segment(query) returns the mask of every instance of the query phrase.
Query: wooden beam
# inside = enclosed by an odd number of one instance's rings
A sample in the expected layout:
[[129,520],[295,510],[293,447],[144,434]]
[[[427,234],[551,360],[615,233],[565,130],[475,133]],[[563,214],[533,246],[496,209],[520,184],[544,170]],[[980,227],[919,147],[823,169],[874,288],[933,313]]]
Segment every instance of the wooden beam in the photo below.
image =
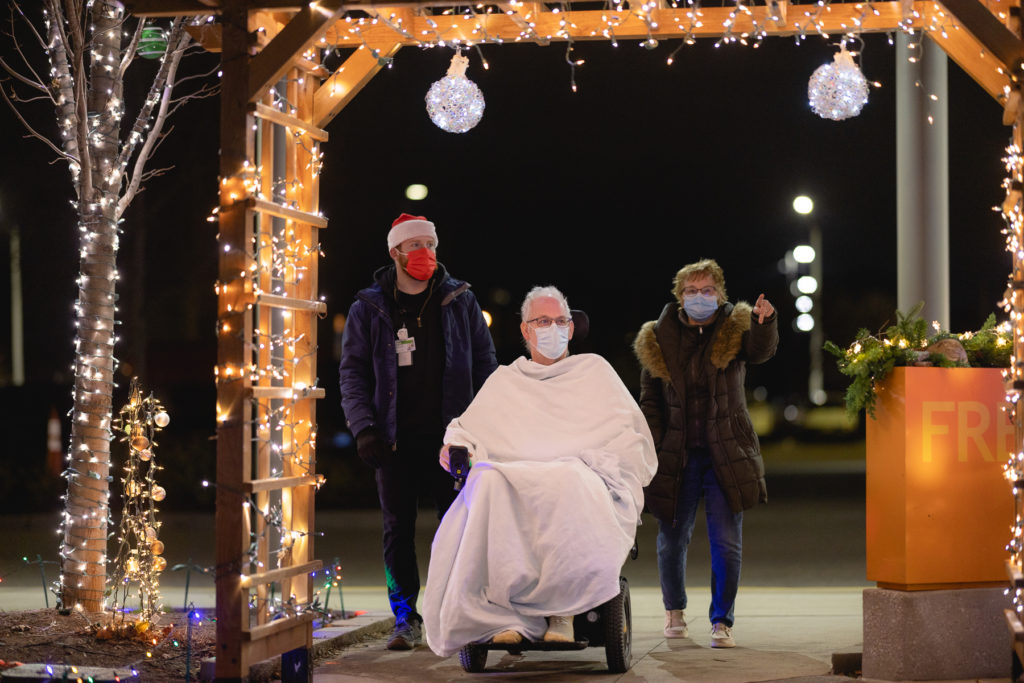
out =
[[301,311],[311,311],[318,314],[326,314],[327,308],[325,301],[300,299],[295,297],[281,296],[265,293],[261,293],[254,298],[254,303],[261,305],[290,310]]
[[327,227],[328,223],[327,219],[321,216],[302,211],[281,205],[270,201],[253,198],[247,198],[241,202],[254,211],[294,221],[300,223],[306,223],[321,228]]
[[[383,67],[382,60],[392,57],[401,47],[401,42],[393,41],[380,48],[367,48],[362,46],[350,55],[342,65],[326,80],[319,86],[314,96],[314,107],[313,122],[317,127],[324,128],[361,90]],[[375,55],[373,49],[378,50]]]
[[254,641],[270,637],[277,634],[289,631],[295,628],[312,623],[315,618],[316,614],[312,612],[305,612],[294,616],[277,620],[265,625],[255,627],[244,633],[245,639]]
[[248,394],[255,399],[273,399],[290,400],[319,399],[325,397],[325,389],[322,387],[309,387],[302,389],[290,387],[251,387]]
[[[437,16],[414,16],[405,31],[408,35],[396,32],[383,23],[372,19],[344,20],[335,25],[329,36],[340,47],[366,45],[379,48],[397,41],[403,45],[417,45],[442,40],[474,44],[482,42],[484,33],[491,39],[506,42],[542,42],[568,40],[606,40],[610,28],[618,39],[646,39],[649,26],[637,15],[628,11],[615,13],[605,10],[583,10],[566,13],[542,12],[536,16],[522,14],[522,7],[517,5],[512,15],[501,13]],[[737,35],[759,31],[772,36],[815,35],[822,31],[835,36],[850,31],[870,33],[897,30],[905,16],[900,2],[866,3],[836,3],[824,7],[816,4],[786,6],[784,25],[776,21],[777,11],[761,5],[749,7],[750,11],[737,14],[734,7],[703,7],[695,12],[685,9],[659,9],[658,26],[650,29],[650,35],[658,39],[669,39],[690,36],[697,38],[717,38],[728,32]],[[916,28],[925,28],[934,3],[918,0],[910,4],[919,13],[909,24]]]
[[[128,13],[138,17],[160,17],[191,16],[209,14],[219,14],[224,10],[224,0],[125,0],[125,5]],[[295,0],[250,0],[245,3],[249,10],[299,11],[307,3],[299,2]]]
[[249,101],[255,101],[272,85],[278,81],[291,66],[294,59],[302,57],[303,53],[331,27],[347,9],[341,0],[321,0],[304,6],[258,55],[252,59],[249,86]]
[[257,117],[286,127],[294,131],[299,131],[309,135],[312,139],[323,142],[328,140],[328,133],[319,127],[311,126],[296,117],[261,103],[255,103],[251,105],[251,109]]
[[943,4],[956,19],[959,24],[970,33],[984,50],[993,54],[1007,69],[1015,79],[1020,75],[1020,63],[1024,55],[1024,43],[1016,36],[978,0],[943,0]]
[[279,490],[286,488],[305,486],[315,486],[319,483],[317,477],[308,475],[299,475],[301,476],[281,477],[274,477],[249,481],[244,483],[243,490],[250,493],[266,491]]
[[1006,86],[1011,84],[1006,68],[993,53],[987,50],[965,29],[956,27],[940,32],[931,32],[927,34],[941,49],[993,98],[1003,101]]
[[298,575],[318,571],[322,568],[322,560],[315,560],[299,565],[284,567],[267,571],[259,574],[247,575],[243,575],[240,579],[241,585],[248,588],[255,585],[271,583],[275,582]]

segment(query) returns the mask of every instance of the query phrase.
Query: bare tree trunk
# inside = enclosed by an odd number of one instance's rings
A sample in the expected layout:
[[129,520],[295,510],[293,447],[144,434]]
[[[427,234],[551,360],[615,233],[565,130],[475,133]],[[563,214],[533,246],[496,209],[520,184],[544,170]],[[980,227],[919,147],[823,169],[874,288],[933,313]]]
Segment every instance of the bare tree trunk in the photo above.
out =
[[[88,140],[79,142],[88,147],[91,164],[81,170],[90,176],[79,190],[78,214],[81,236],[79,293],[76,305],[76,355],[74,405],[62,565],[61,604],[91,612],[102,611],[105,589],[112,405],[114,374],[116,256],[118,243],[116,211],[120,186],[120,171],[117,167],[123,83],[118,74],[121,58],[121,27],[124,9],[119,3],[101,0],[92,7],[89,88],[87,94]],[[84,70],[77,80],[80,84]]]

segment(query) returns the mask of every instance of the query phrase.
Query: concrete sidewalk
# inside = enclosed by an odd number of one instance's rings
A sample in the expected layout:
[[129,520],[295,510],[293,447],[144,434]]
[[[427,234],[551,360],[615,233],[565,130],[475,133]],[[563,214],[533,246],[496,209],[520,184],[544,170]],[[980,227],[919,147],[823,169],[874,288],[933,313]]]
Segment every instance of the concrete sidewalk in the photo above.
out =
[[[638,531],[640,559],[627,562],[622,573],[630,581],[633,623],[633,667],[620,679],[639,681],[760,681],[786,679],[825,680],[832,668],[832,654],[862,651],[862,591],[875,585],[865,579],[865,526],[862,482],[847,483],[852,475],[837,473],[833,479],[823,475],[794,479],[786,485],[775,484],[773,502],[745,513],[743,574],[736,609],[735,650],[713,650],[708,647],[709,559],[703,518],[699,515],[688,561],[690,639],[666,641],[661,634],[663,615],[654,549],[656,526],[648,520]],[[335,557],[345,570],[342,591],[330,594],[330,609],[367,612],[358,619],[318,629],[317,649],[337,652],[315,668],[316,683],[351,681],[442,681],[488,676],[553,680],[609,680],[603,649],[593,648],[576,652],[525,652],[520,656],[491,652],[485,674],[465,674],[456,658],[440,659],[424,646],[410,652],[390,652],[383,647],[391,626],[381,555],[379,510],[317,511],[317,556],[330,563]],[[49,582],[56,577],[55,515],[7,515],[0,518],[6,542],[0,545],[0,611],[44,608],[44,594],[39,565],[24,562],[41,555]],[[212,512],[166,513],[160,539],[165,541],[169,569],[161,577],[161,590],[166,607],[183,607],[186,572],[169,568],[186,565],[212,567],[215,544]],[[212,576],[193,571],[187,601],[207,610],[215,605]],[[428,552],[436,522],[428,510],[422,510],[417,530],[421,577],[426,577]]]
[[[315,668],[313,683],[340,683],[352,681],[439,681],[497,675],[514,679],[543,677],[545,681],[580,680],[715,681],[734,682],[805,678],[809,680],[849,680],[841,676],[831,676],[833,653],[860,653],[861,640],[861,587],[789,588],[741,588],[737,607],[736,648],[727,650],[709,648],[710,624],[704,612],[711,596],[707,587],[691,590],[691,604],[703,606],[687,614],[691,638],[667,641],[661,633],[663,618],[660,590],[652,587],[631,588],[633,624],[632,669],[619,677],[609,676],[603,647],[571,652],[524,652],[521,656],[491,651],[484,674],[466,674],[455,656],[445,659],[435,656],[425,645],[409,652],[390,652],[384,647],[391,621],[385,605],[373,613],[380,616],[377,638],[348,646]],[[345,601],[375,602],[374,595],[350,588]],[[325,636],[341,623],[317,633]]]

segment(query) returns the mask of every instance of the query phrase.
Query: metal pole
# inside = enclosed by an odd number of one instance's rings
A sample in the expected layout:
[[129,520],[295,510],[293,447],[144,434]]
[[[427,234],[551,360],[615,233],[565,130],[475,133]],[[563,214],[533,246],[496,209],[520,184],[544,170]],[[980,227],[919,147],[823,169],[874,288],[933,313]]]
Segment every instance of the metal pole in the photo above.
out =
[[823,350],[824,340],[822,306],[822,292],[823,286],[822,277],[823,269],[822,262],[823,258],[822,237],[821,230],[816,222],[811,222],[809,242],[815,253],[814,259],[810,265],[810,273],[817,283],[817,288],[812,295],[814,324],[809,334],[810,354],[810,362],[808,382],[808,397],[813,405],[823,405],[826,401],[823,380]]
[[[937,320],[947,330],[950,325],[949,294],[949,164],[948,141],[948,61],[942,50],[929,39],[919,34],[909,38],[900,32],[897,36],[896,82],[897,164],[897,307],[904,312],[922,301],[926,302],[922,314],[925,320]],[[919,60],[912,63],[906,58],[910,39],[920,42]]]
[[25,381],[24,358],[23,309],[23,302],[20,251],[20,230],[16,227],[11,227],[9,241],[10,251],[11,318],[11,369],[12,385],[21,387]]

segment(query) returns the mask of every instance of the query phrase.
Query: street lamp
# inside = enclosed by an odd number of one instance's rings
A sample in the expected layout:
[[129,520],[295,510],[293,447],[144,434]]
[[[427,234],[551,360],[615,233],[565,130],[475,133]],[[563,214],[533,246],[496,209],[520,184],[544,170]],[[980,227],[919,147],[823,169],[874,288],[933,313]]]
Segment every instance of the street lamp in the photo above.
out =
[[407,199],[414,201],[419,201],[425,199],[429,192],[428,188],[425,184],[415,183],[406,187],[405,194]]
[[[822,350],[824,342],[821,308],[822,272],[822,235],[816,221],[809,220],[809,244],[795,246],[791,253],[794,262],[807,267],[807,274],[802,275],[793,282],[796,309],[799,313],[794,322],[799,331],[809,333],[810,362],[808,380],[808,397],[814,405],[824,405],[827,397],[823,387],[823,365]],[[805,194],[795,197],[792,203],[794,211],[802,216],[811,216],[814,209],[814,201]]]
[[805,195],[800,195],[795,197],[792,203],[794,209],[798,214],[805,215],[809,215],[813,210],[814,204],[812,199]]

